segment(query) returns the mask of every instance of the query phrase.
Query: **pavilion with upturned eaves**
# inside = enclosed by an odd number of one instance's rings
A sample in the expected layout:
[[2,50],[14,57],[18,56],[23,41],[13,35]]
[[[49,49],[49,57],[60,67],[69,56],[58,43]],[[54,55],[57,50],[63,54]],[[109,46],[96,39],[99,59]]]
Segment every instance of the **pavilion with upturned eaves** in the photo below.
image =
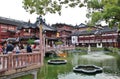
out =
[[[36,24],[38,24],[38,20],[36,20],[36,22],[32,24],[32,23],[29,22],[21,25],[20,26],[19,25],[17,29],[19,30],[19,34],[20,40],[22,43],[27,43],[25,42],[29,39],[39,39],[39,26]],[[52,46],[52,43],[55,41],[57,41],[56,34],[57,30],[54,28],[50,26],[44,22],[43,22],[42,26],[43,24],[42,30],[43,32],[42,33],[44,34],[45,42],[46,44]]]
[[[46,23],[43,19],[43,30],[44,38],[46,46],[49,45],[47,46],[53,47],[56,41],[62,41],[63,43],[63,45],[72,45],[73,43],[72,37],[75,36],[77,37],[77,40],[74,44],[81,47],[82,46],[88,47],[86,46],[90,45],[94,47],[100,46],[104,47],[108,46],[113,47],[120,47],[120,42],[119,38],[120,36],[120,32],[119,32],[117,27],[110,28],[107,26],[101,26],[101,29],[96,27],[89,27],[86,25],[82,23],[80,25],[74,26],[66,24],[58,23],[54,24],[50,26],[51,25],[46,24]],[[31,23],[30,21],[26,22],[12,19],[8,18],[0,17],[0,42],[1,44],[5,42],[6,40],[9,41],[15,42],[17,39],[17,42],[24,43],[28,43],[26,42],[30,39],[35,39],[33,40],[39,39],[39,26],[37,24],[38,21],[37,18],[35,23]]]
[[74,36],[78,37],[78,39],[76,45],[80,47],[88,47],[89,45],[93,47],[118,47],[119,49],[120,45],[119,34],[118,27],[115,27],[111,28],[107,26],[103,26],[89,27],[84,25],[83,27],[83,24],[81,28],[81,26],[77,26],[76,30],[77,28],[76,32],[75,32],[71,35]]
[[[30,21],[26,22],[21,21],[8,18],[0,17],[0,42],[1,44],[5,42],[5,41],[9,41],[14,42],[17,40],[19,40],[20,43],[28,43],[26,42],[30,39],[35,39],[33,40],[39,39],[39,26],[37,24],[38,20],[37,22],[37,19],[35,23],[31,23]],[[53,27],[52,27],[44,22],[43,23],[43,32],[46,44],[50,45],[51,47],[53,43],[59,39],[57,38],[56,37],[57,30]]]

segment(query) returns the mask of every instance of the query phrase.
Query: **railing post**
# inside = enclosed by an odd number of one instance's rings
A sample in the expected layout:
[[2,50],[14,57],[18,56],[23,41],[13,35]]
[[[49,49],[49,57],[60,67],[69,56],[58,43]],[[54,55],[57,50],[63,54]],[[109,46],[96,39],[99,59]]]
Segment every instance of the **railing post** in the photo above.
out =
[[37,70],[31,73],[34,77],[33,79],[37,79]]
[[11,53],[9,55],[8,53],[8,58],[7,62],[8,60],[8,65],[7,65],[9,70],[12,69],[13,65],[13,54]]

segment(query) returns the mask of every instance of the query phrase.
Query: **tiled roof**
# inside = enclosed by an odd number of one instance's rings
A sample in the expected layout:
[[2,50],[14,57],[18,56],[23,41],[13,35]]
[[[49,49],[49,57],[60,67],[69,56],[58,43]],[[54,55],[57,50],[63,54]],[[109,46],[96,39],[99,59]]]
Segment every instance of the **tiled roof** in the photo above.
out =
[[88,26],[82,23],[77,26],[79,27],[88,27]]
[[18,26],[22,23],[25,23],[22,21],[16,20],[8,18],[2,17],[0,17],[0,23],[13,25]]
[[94,35],[106,33],[111,32],[117,32],[117,27],[110,28],[107,26],[103,26],[102,29],[90,30],[89,32],[88,30],[82,31],[75,31],[72,35],[76,36],[87,35]]
[[[34,29],[35,28],[39,28],[39,26],[37,26],[37,19],[35,23],[26,22],[18,20],[8,18],[2,17],[0,17],[0,23],[13,25],[17,27],[18,30],[25,28],[25,29],[30,28]],[[44,22],[43,25],[43,30],[50,31],[56,31],[56,29],[55,28],[48,25]]]
[[117,32],[117,29],[119,28],[115,27],[111,28],[107,26],[104,26],[102,30],[101,29],[101,33],[110,32]]
[[38,24],[39,26],[39,23],[42,23],[43,27],[42,26],[43,31],[55,31],[57,30],[53,27],[52,27],[45,23],[45,21],[40,17],[39,16],[34,24],[36,27],[37,28],[39,28]]
[[55,23],[57,24],[52,24],[53,27],[59,27],[57,26],[63,27],[64,26],[73,27],[74,29],[74,26],[69,24],[61,23]]
[[29,28],[36,29],[36,28],[39,29],[39,26],[38,25],[40,24],[38,23],[42,21],[43,28],[42,26],[43,31],[56,31],[56,29],[55,28],[48,25],[44,22],[43,23],[43,18],[42,20],[40,17],[38,17],[35,23],[29,23],[31,22],[25,23],[25,22],[21,24],[18,28],[19,29],[24,29],[22,28],[27,29]]
[[33,29],[37,27],[33,24],[28,22],[23,22],[25,23],[21,23],[18,27],[17,29],[21,30],[19,29],[25,29],[32,28]]

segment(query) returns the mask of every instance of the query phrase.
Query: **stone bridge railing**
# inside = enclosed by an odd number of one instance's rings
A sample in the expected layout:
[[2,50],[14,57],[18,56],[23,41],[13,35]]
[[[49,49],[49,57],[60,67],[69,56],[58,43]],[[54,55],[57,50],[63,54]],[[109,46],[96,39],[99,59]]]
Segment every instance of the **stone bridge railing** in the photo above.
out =
[[[39,48],[37,51],[33,51],[33,53],[28,53],[24,51],[20,52],[22,53],[17,54],[13,53],[4,55],[0,55],[0,79],[10,79],[15,77],[10,76],[10,75],[18,73],[23,72],[25,72],[24,75],[25,73],[26,75],[26,71],[33,70],[37,69],[41,67],[43,62],[42,58],[42,54],[39,52]],[[48,51],[55,50],[53,51],[58,50],[68,50],[75,49],[75,47],[73,46],[62,46],[60,47],[55,47],[57,48],[51,47],[49,47],[45,48],[45,51]],[[4,77],[6,78],[1,78]],[[12,75],[14,76],[16,75]],[[35,77],[34,79],[36,79]]]
[[49,51],[54,50],[54,51],[57,50],[70,50],[75,49],[75,46],[60,46],[58,47],[47,47],[46,46],[45,51]]
[[19,54],[14,54],[0,55],[0,77],[6,75],[15,74],[13,73],[19,72],[26,71],[31,69],[40,68],[42,60],[41,62],[41,54],[39,53],[21,53]]

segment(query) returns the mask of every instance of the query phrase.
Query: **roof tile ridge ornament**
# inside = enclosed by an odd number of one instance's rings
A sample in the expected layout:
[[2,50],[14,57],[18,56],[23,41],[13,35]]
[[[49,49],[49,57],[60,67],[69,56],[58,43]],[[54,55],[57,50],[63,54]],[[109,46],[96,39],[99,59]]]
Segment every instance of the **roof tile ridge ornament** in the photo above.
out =
[[45,22],[46,21],[42,18],[41,14],[37,19],[37,23],[38,21],[37,26],[39,26],[40,24],[44,24]]

